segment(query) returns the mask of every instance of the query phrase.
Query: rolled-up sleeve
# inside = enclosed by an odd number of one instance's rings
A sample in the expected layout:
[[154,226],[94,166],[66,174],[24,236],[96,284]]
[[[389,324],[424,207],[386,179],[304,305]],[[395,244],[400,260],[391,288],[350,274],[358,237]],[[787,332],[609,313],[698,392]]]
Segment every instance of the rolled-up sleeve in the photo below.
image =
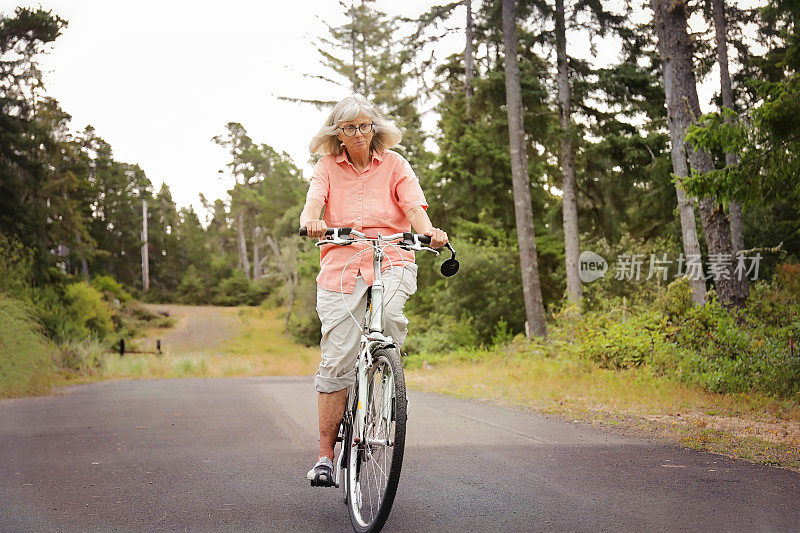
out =
[[330,189],[330,183],[328,170],[323,158],[318,161],[314,167],[309,188],[307,194],[306,200],[312,199],[318,201],[324,205],[327,203]]
[[403,158],[399,166],[399,170],[396,176],[394,191],[395,199],[403,212],[406,213],[413,208],[419,206],[427,209],[428,205],[418,179],[415,174],[408,161]]

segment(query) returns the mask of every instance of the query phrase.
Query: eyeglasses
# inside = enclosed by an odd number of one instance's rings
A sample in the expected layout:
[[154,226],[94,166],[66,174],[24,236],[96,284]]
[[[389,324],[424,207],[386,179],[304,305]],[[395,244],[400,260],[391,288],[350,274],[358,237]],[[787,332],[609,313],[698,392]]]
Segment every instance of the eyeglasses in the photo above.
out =
[[362,134],[366,135],[372,132],[374,124],[372,123],[366,123],[358,125],[358,127],[351,125],[337,128],[340,129],[344,132],[345,136],[352,137],[356,135],[356,130],[360,131]]

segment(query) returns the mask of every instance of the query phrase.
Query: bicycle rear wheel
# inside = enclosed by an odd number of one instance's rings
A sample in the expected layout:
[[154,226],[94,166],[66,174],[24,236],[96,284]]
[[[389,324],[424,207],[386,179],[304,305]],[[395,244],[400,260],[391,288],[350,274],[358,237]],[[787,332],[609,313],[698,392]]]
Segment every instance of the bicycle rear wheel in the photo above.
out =
[[381,529],[389,515],[398,486],[404,451],[407,411],[406,388],[398,351],[394,349],[378,349],[373,355],[373,364],[367,376],[367,405],[363,406],[366,412],[365,427],[365,441],[357,443],[358,437],[353,431],[350,436],[348,466],[346,478],[348,506],[353,527],[358,533],[375,532]]

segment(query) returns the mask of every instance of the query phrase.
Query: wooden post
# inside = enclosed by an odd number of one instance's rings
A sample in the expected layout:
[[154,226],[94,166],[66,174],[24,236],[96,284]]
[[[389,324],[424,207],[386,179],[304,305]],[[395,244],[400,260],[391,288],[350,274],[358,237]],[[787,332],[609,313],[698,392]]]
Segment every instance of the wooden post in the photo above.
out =
[[142,237],[142,242],[143,242],[141,250],[142,258],[142,268],[143,288],[145,292],[149,290],[150,281],[149,278],[149,267],[148,244],[148,235],[147,220],[148,216],[146,199],[142,199],[143,222]]

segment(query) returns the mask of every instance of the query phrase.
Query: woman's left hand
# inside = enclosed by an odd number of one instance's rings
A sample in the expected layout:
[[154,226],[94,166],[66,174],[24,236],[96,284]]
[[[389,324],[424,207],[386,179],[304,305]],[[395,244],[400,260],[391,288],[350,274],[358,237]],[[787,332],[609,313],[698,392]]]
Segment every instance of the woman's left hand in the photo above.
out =
[[434,227],[422,233],[431,237],[431,242],[430,247],[436,249],[443,247],[448,241],[447,233],[440,229]]

